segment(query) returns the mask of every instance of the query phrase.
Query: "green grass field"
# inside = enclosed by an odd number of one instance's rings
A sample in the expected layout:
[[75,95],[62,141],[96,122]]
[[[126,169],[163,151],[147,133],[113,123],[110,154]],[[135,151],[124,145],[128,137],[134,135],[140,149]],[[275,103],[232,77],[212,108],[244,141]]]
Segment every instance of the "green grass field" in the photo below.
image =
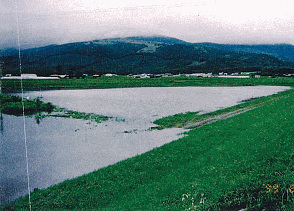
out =
[[[294,108],[294,90],[290,90],[267,97],[252,100],[242,105],[243,107],[257,105],[259,107],[227,119],[218,121],[189,131],[184,137],[140,155],[120,162],[74,179],[65,181],[59,184],[43,190],[36,190],[31,194],[32,206],[33,210],[239,210],[243,208],[250,210],[293,210],[294,204],[294,144],[293,140]],[[26,196],[12,203],[2,206],[0,210],[28,210],[28,197]],[[272,86],[273,80],[277,80],[278,85],[293,85],[293,79],[260,79]],[[205,79],[192,79],[193,83],[199,82],[204,83]],[[236,107],[218,111],[220,113],[236,109]],[[181,123],[182,125],[193,120],[189,118]],[[197,113],[187,113],[194,118]],[[226,84],[223,80],[214,83]],[[255,82],[250,78],[251,83]]]
[[262,98],[244,100],[247,101],[242,103],[234,106],[212,112],[199,115],[197,114],[200,112],[192,112],[180,113],[170,116],[163,117],[154,121],[153,123],[158,125],[159,126],[155,129],[162,129],[175,127],[179,127],[179,128],[183,127],[188,124],[194,123],[200,121],[213,117],[217,116],[242,109],[249,109],[258,107],[277,99],[278,95],[280,99],[284,94],[287,95],[289,94],[285,91],[284,93],[280,93],[279,95],[274,94],[274,95],[262,97]]
[[[120,77],[103,77],[95,79],[90,77],[83,79],[70,79],[48,80],[41,80],[27,79],[23,80],[23,87],[25,91],[39,90],[66,89],[88,89],[115,88],[138,87],[169,87],[192,86],[247,86],[262,85],[285,86],[292,86],[294,79],[292,78],[279,77],[275,78],[269,78],[267,77],[242,79],[238,78],[218,78],[214,77],[210,78],[196,78],[190,77],[186,78],[185,76],[175,77],[149,78],[135,78],[122,76]],[[2,91],[7,93],[8,92],[21,92],[21,85],[20,80],[2,80]]]

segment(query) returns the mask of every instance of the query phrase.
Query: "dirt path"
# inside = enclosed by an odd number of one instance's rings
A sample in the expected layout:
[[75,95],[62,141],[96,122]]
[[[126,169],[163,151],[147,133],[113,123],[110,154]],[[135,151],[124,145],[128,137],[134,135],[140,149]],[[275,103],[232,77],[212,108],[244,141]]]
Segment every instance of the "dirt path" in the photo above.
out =
[[237,110],[223,114],[216,116],[210,117],[203,120],[201,120],[197,122],[188,124],[183,127],[185,129],[191,129],[195,128],[218,121],[219,120],[226,119],[234,116],[245,112],[253,109],[257,107],[251,107],[249,108],[245,108]]

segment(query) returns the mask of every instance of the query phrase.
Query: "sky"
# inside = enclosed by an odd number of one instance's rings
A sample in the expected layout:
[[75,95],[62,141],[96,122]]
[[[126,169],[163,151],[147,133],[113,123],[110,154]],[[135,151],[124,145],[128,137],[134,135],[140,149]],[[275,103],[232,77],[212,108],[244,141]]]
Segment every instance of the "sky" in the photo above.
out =
[[208,42],[227,44],[266,44],[285,43],[294,45],[294,1],[286,0],[273,1],[263,0],[207,0],[203,1],[187,0],[178,1],[164,0],[150,0],[146,1],[130,0],[0,0],[0,49],[18,47],[18,36],[20,48],[30,48],[43,46],[51,44],[60,44],[109,38],[136,36],[155,36],[159,35],[177,38],[191,43]]

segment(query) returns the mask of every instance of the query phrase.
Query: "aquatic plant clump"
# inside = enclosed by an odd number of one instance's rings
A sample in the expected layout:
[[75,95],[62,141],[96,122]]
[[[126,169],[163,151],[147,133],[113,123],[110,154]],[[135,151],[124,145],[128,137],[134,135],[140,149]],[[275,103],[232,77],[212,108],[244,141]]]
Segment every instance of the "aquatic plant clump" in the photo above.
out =
[[94,121],[98,123],[109,120],[112,117],[105,116],[92,113],[88,113],[75,111],[62,109],[58,108],[51,103],[50,102],[46,103],[37,98],[31,100],[27,99],[22,100],[22,98],[17,96],[12,96],[8,95],[0,94],[0,112],[11,115],[19,116],[23,114],[28,115],[34,115],[37,119],[48,117],[60,117],[80,119]]
[[7,114],[14,115],[22,115],[24,111],[25,115],[30,115],[43,112],[51,113],[56,107],[51,103],[45,103],[38,98],[36,98],[32,100],[28,99],[22,100],[22,98],[17,96],[13,96],[0,94],[0,112]]
[[101,123],[101,122],[109,120],[110,117],[102,115],[98,115],[93,113],[88,113],[75,111],[69,110],[59,114],[53,114],[49,116],[60,117],[71,118],[87,120],[94,121],[97,123]]

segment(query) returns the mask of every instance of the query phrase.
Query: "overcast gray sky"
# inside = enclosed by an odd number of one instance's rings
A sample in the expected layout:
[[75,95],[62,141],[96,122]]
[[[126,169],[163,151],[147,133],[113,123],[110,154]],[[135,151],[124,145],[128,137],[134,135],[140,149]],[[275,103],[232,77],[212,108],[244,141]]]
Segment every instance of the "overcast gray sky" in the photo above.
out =
[[0,0],[0,48],[17,47],[17,19],[18,21],[20,42],[21,48],[36,47],[52,44],[57,44],[106,38],[145,35],[161,35],[173,37],[190,42],[208,42],[242,44],[285,43],[294,44],[294,1],[286,0],[273,1],[263,0],[206,0],[202,1],[188,0],[177,1],[165,0],[150,0],[141,2],[136,0],[23,0]]

